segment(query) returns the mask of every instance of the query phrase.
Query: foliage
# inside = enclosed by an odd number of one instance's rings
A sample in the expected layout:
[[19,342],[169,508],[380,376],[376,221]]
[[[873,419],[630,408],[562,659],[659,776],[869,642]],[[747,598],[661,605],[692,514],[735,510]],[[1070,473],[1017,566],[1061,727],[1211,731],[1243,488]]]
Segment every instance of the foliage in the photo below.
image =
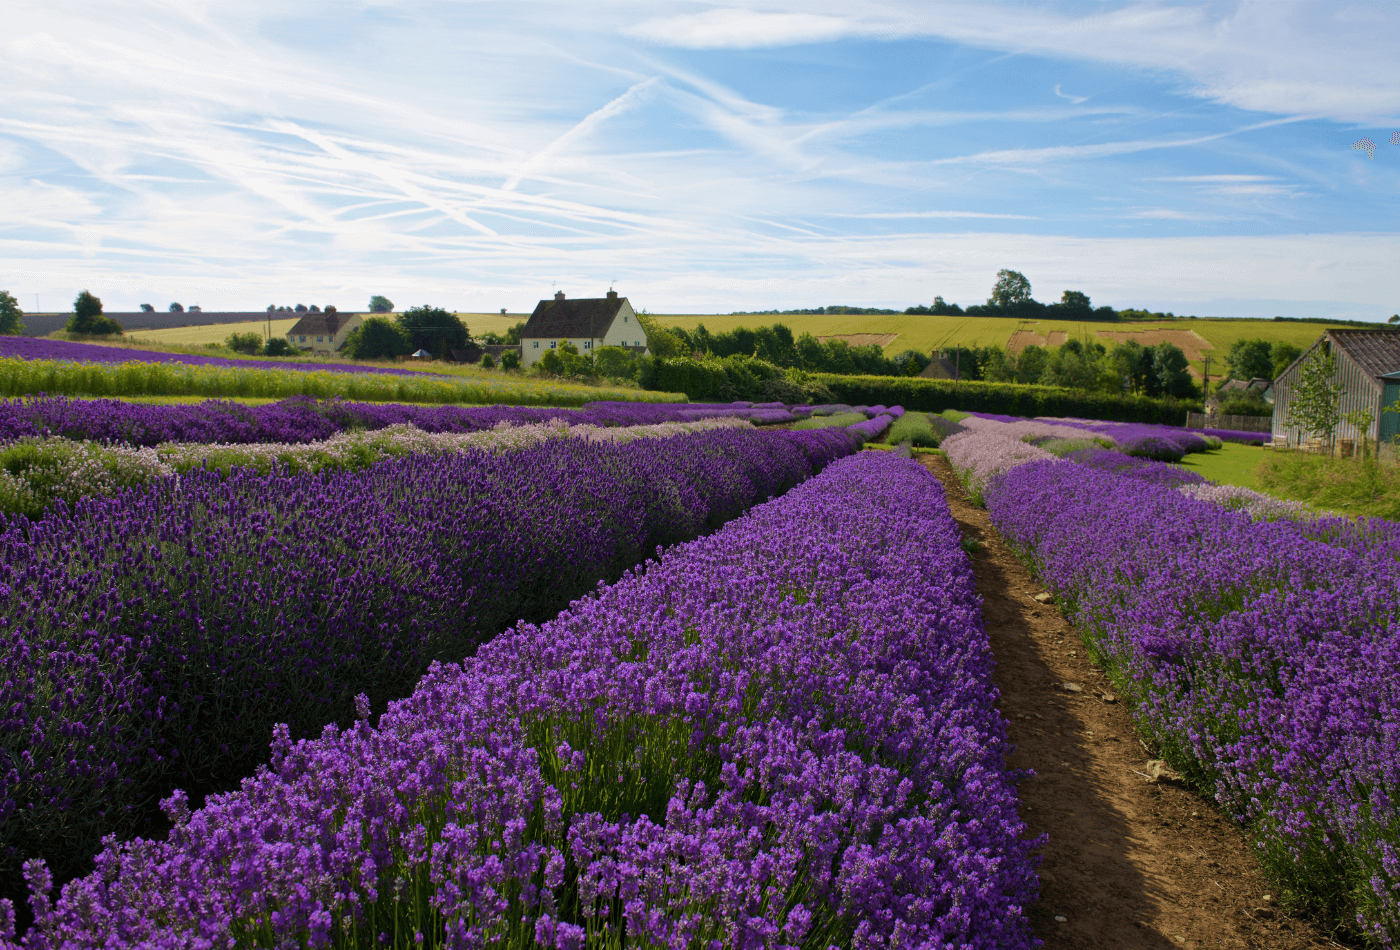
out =
[[791,429],[800,430],[831,428],[844,428],[865,421],[867,417],[863,412],[846,411],[834,413],[827,415],[814,415],[793,425]]
[[1025,302],[1031,298],[1031,283],[1021,272],[1002,268],[997,274],[997,279],[987,303],[991,306],[1006,308]]
[[414,351],[409,334],[399,323],[384,317],[369,317],[349,333],[343,347],[344,353],[352,359],[388,359],[409,354]]
[[1202,411],[1201,403],[1181,399],[1089,392],[1036,385],[981,382],[959,382],[919,378],[822,375],[814,378],[828,387],[837,401],[853,405],[901,405],[908,410],[931,412],[954,409],[1030,417],[1059,416],[1179,425],[1184,421],[1186,411]]
[[175,313],[181,313],[186,311],[183,305],[177,302],[172,302],[168,307],[168,312]]
[[462,320],[453,313],[440,308],[424,305],[406,310],[396,315],[394,319],[407,336],[411,353],[423,348],[431,353],[442,355],[448,350],[466,347],[471,341],[469,329]]
[[263,349],[263,338],[260,334],[253,332],[230,334],[225,341],[225,346],[231,350],[249,355],[259,355]]
[[1273,341],[1271,349],[1273,362],[1270,379],[1277,379],[1295,361],[1302,355],[1303,349],[1295,344],[1285,341]]
[[1172,343],[1162,343],[1150,348],[1153,352],[1153,384],[1149,386],[1149,395],[1161,395],[1182,399],[1190,399],[1198,397],[1198,389],[1189,372],[1189,363],[1183,351]]
[[273,362],[164,353],[31,338],[0,337],[0,397],[41,393],[125,396],[286,397],[346,398],[380,402],[457,403],[506,403],[520,405],[580,405],[602,399],[654,402],[684,401],[683,395],[650,393],[631,388],[605,388],[564,383],[531,383],[478,373],[467,378],[388,367],[341,363]]
[[381,295],[376,295],[371,297],[369,302],[368,309],[371,313],[388,313],[393,311],[394,305],[388,298]]
[[104,315],[101,300],[86,290],[81,292],[75,300],[73,313],[66,325],[66,332],[90,335],[109,335],[122,333],[122,328],[118,322]]
[[1286,425],[1299,427],[1310,435],[1319,436],[1329,445],[1340,420],[1339,402],[1344,388],[1336,380],[1336,361],[1329,347],[1324,345],[1318,347],[1302,366],[1287,409]]
[[1373,455],[1349,459],[1295,451],[1285,451],[1268,454],[1260,463],[1257,474],[1260,485],[1274,493],[1348,515],[1366,515],[1400,521],[1400,465],[1379,460]]
[[23,334],[25,327],[22,321],[24,315],[18,304],[16,298],[6,291],[0,289],[0,335],[18,335]]
[[1264,417],[1273,415],[1273,406],[1266,402],[1260,394],[1255,392],[1232,391],[1221,398],[1218,404],[1218,412],[1223,415],[1239,415]]
[[488,353],[483,355],[480,364],[483,369],[493,369],[495,366],[495,359]]
[[508,371],[513,370],[519,370],[521,363],[519,352],[515,350],[508,350],[502,353],[501,360],[501,368]]
[[691,349],[683,331],[673,328],[661,326],[646,309],[636,310],[637,319],[646,336],[647,347],[651,355],[657,359],[681,358],[690,356]]
[[1272,344],[1268,341],[1260,339],[1238,340],[1233,343],[1225,359],[1227,378],[1246,381],[1256,378],[1273,378],[1274,357],[1272,353]]
[[887,442],[896,444],[908,442],[915,447],[938,448],[942,441],[942,435],[931,421],[928,414],[917,412],[906,412],[902,417],[895,421],[886,437]]
[[273,357],[289,356],[294,355],[298,352],[285,337],[273,337],[267,341],[262,351],[262,355]]
[[580,355],[576,346],[566,341],[562,341],[557,348],[549,350],[535,365],[538,371],[551,376],[570,378],[592,379],[597,377],[598,373],[593,364],[593,359]]
[[488,345],[520,345],[521,334],[526,325],[526,321],[520,321],[508,328],[503,335],[490,330],[481,337],[481,342]]

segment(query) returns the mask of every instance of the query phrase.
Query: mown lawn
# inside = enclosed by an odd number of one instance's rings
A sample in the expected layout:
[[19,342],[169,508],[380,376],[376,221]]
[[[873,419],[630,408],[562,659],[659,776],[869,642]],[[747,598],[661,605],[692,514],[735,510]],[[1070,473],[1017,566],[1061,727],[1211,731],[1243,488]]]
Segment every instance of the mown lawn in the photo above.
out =
[[1225,443],[1219,450],[1186,455],[1179,464],[1200,474],[1215,483],[1233,485],[1268,492],[1258,480],[1258,469],[1266,454],[1266,450],[1259,446]]

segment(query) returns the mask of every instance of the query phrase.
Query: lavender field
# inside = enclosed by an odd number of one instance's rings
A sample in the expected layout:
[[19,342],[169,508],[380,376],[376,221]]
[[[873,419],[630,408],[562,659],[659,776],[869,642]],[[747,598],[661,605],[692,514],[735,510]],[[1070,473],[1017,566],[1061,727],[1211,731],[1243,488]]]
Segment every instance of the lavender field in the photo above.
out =
[[181,792],[163,802],[174,828],[167,840],[107,844],[94,873],[70,883],[54,901],[46,868],[26,866],[43,946],[625,946],[1022,948],[1034,945],[1024,913],[1037,894],[1033,863],[1004,761],[1005,733],[989,680],[991,660],[970,568],[937,481],[913,461],[867,453],[829,465],[822,474],[702,540],[680,545],[541,625],[519,624],[462,662],[435,665],[412,693],[383,712],[368,696],[357,699],[354,724],[299,742],[279,727],[270,768],[194,812]]
[[[1400,814],[1397,810],[1400,709],[1394,674],[1400,651],[1400,523],[1336,517],[1234,486],[1214,486],[1175,465],[1125,453],[1141,444],[1110,425],[975,416],[962,422],[966,431],[944,442],[950,462],[984,504],[998,530],[1065,607],[1158,752],[1246,828],[1266,869],[1307,913],[1379,947],[1400,941]],[[1121,447],[1084,446],[1075,432],[1125,437]],[[1188,448],[1192,434],[1183,433],[1172,448]]]

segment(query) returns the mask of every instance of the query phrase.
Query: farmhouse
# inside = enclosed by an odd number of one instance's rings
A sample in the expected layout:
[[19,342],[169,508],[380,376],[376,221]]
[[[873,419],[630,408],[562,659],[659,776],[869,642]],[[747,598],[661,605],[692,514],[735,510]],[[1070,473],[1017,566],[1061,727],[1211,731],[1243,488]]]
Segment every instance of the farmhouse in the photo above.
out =
[[[1386,436],[1396,434],[1396,414],[1382,412],[1386,406],[1393,404],[1397,388],[1396,379],[1400,371],[1400,332],[1387,330],[1329,329],[1273,382],[1273,437],[1287,439],[1289,445],[1304,443],[1310,437],[1299,426],[1288,426],[1289,408],[1304,365],[1321,348],[1330,349],[1336,364],[1335,382],[1341,386],[1340,410],[1342,414],[1358,410],[1369,410],[1373,418],[1364,435],[1371,443],[1391,441]],[[1364,434],[1344,420],[1335,433],[1336,438],[1360,442]]]
[[562,291],[556,293],[553,300],[540,300],[521,333],[522,364],[527,367],[539,361],[545,354],[565,342],[573,344],[581,355],[590,356],[600,346],[626,347],[641,353],[647,353],[646,336],[629,301],[610,289],[605,297],[568,300]]
[[288,331],[287,338],[293,347],[319,355],[331,356],[341,348],[350,332],[364,322],[360,314],[344,314],[336,312],[307,313]]

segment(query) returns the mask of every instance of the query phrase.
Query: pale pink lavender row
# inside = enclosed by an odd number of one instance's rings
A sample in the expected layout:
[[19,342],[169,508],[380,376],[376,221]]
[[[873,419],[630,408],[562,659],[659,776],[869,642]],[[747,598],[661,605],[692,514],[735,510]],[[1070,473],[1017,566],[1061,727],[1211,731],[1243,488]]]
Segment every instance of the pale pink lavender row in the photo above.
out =
[[469,432],[492,428],[499,424],[520,425],[559,419],[571,425],[629,426],[724,417],[744,418],[761,425],[791,422],[798,418],[778,404],[672,404],[599,401],[577,409],[510,406],[432,406],[386,403],[361,403],[296,396],[269,404],[251,406],[221,399],[189,404],[142,404],[113,399],[87,400],[42,396],[0,400],[0,442],[29,437],[60,436],[71,439],[152,446],[167,442],[240,444],[267,442],[298,443],[320,441],[346,429],[374,430],[406,423],[428,432]]
[[167,841],[108,845],[92,875],[74,882],[51,905],[44,868],[29,867],[38,924],[25,946],[195,948],[241,945],[423,948],[635,946],[729,948],[949,948],[1017,950],[1035,945],[1024,912],[1037,895],[1032,846],[1020,821],[976,584],[938,481],[915,462],[862,452],[700,541],[681,546],[541,626],[520,625],[460,664],[438,666],[373,726],[365,703],[354,727],[298,743],[277,739],[273,766],[191,815],[181,795],[166,803],[176,827]]
[[431,660],[457,658],[518,619],[542,620],[664,545],[694,538],[805,479],[859,443],[844,430],[763,431],[745,427],[620,444],[558,439],[504,454],[475,450],[386,460],[362,469],[315,475],[195,472],[106,498],[90,497],[52,509],[36,522],[16,517],[0,530],[0,893],[14,891],[22,858],[43,854],[62,876],[86,867],[103,833],[141,829],[158,797],[179,785],[194,793],[231,788],[261,761],[273,723],[288,722],[296,735],[314,735],[327,721],[349,722],[352,695],[365,691],[379,704],[407,694]]
[[1400,698],[1395,671],[1400,668],[1400,525],[1332,518],[1308,522],[1262,521],[1157,485],[1081,465],[1036,461],[995,476],[984,491],[989,514],[1009,545],[1022,552],[1080,625],[1092,650],[1103,658],[1163,754],[1249,826],[1267,868],[1324,914],[1385,946],[1400,940]]

